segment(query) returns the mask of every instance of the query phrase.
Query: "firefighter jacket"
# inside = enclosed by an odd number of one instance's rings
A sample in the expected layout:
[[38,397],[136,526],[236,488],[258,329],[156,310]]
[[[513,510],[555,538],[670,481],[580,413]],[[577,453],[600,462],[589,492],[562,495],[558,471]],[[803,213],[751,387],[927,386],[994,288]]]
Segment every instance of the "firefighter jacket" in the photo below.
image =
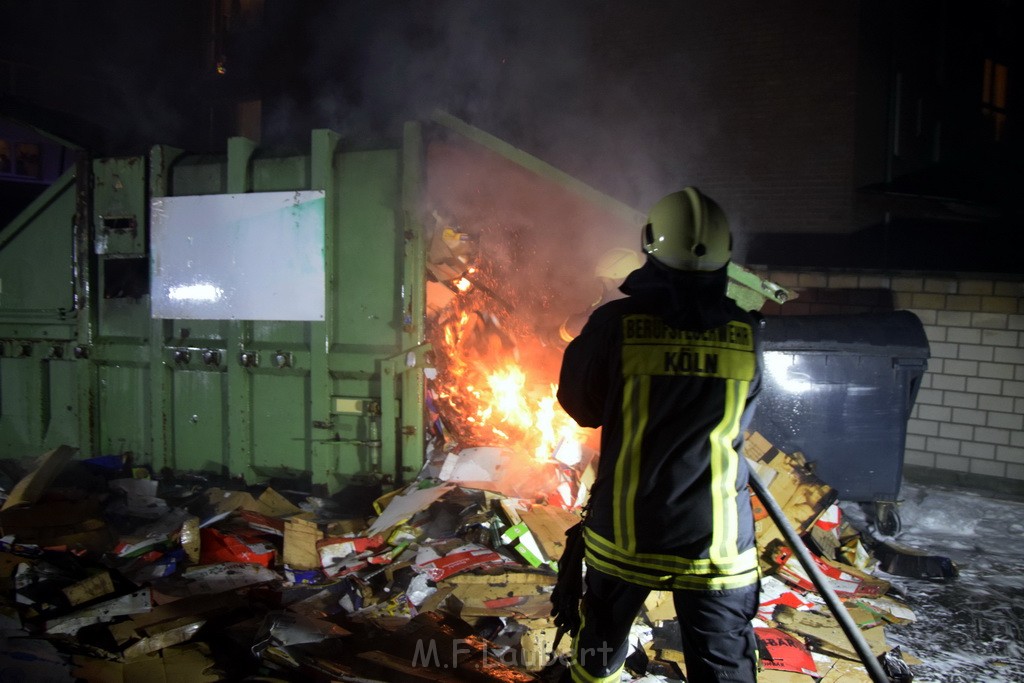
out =
[[649,259],[646,265],[630,274],[620,289],[629,296],[599,307],[564,352],[558,392],[559,403],[581,426],[602,428],[598,473],[591,492],[585,531],[587,566],[628,582],[658,589],[729,589],[756,583],[758,574],[747,466],[741,452],[744,431],[753,413],[761,376],[758,314],[745,312],[726,296],[727,269],[708,273],[686,273],[670,270]]

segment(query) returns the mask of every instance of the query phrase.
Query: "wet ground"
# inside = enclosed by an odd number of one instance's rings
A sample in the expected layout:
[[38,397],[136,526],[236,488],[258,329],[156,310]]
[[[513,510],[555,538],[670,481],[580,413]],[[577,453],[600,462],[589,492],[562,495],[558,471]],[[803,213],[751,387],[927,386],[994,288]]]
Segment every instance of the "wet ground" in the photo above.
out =
[[[915,683],[1019,683],[1024,681],[1024,498],[994,497],[982,493],[949,487],[903,483],[899,509],[903,528],[892,540],[930,554],[948,556],[959,568],[959,577],[948,581],[917,579],[882,574],[918,616],[915,623],[887,628],[888,641],[922,660],[923,664],[912,667]],[[851,520],[860,514],[856,505],[842,504]]]

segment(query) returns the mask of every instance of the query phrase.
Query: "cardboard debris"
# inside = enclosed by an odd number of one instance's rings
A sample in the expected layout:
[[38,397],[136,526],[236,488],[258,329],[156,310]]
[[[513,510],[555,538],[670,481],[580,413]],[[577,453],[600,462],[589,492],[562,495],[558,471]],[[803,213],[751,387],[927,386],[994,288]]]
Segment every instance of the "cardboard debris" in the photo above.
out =
[[63,445],[41,455],[34,465],[33,469],[24,476],[11,490],[6,501],[0,508],[0,512],[23,506],[31,505],[38,502],[50,484],[71,460],[78,449],[67,445]]
[[[824,577],[828,580],[837,594],[842,597],[857,596],[880,596],[885,594],[890,586],[889,582],[873,577],[861,571],[812,554],[813,559]],[[784,580],[804,590],[813,591],[815,587],[808,574],[795,556],[785,552],[786,549],[781,549],[774,557],[777,565],[777,574]]]
[[517,622],[525,628],[519,644],[521,651],[521,662],[528,671],[540,671],[555,657],[567,658],[571,653],[571,639],[563,636],[556,649],[555,642],[559,631],[551,619],[535,619],[527,617],[517,617]]
[[321,566],[320,555],[316,544],[324,537],[324,533],[319,529],[315,521],[294,516],[284,521],[283,544],[283,560],[285,565],[293,569],[313,569]]
[[509,561],[498,553],[486,547],[475,544],[467,544],[454,549],[444,556],[426,561],[416,565],[416,569],[424,573],[432,580],[436,582],[466,571],[497,566]]
[[391,496],[377,518],[367,530],[366,535],[371,536],[382,534],[407,521],[420,512],[424,511],[432,504],[454,488],[454,484],[444,484],[423,489],[410,485],[399,495]]
[[87,626],[108,621],[115,617],[140,614],[148,612],[152,609],[152,598],[150,589],[143,589],[133,593],[108,600],[92,606],[46,621],[44,626],[46,632],[52,635],[59,634],[73,634]]
[[761,654],[761,664],[766,670],[789,672],[817,677],[818,673],[813,657],[802,641],[779,629],[764,627],[755,627],[755,634]]
[[121,661],[114,661],[78,655],[73,658],[75,678],[93,683],[171,683],[186,681],[200,683],[224,680],[207,645],[197,643],[169,647],[157,652]]
[[501,543],[512,548],[523,561],[536,568],[546,564],[557,571],[557,564],[551,565],[552,560],[541,548],[534,536],[531,529],[523,520],[520,514],[520,509],[514,501],[505,499],[498,502],[499,506],[509,527],[502,530],[500,538]]
[[[86,495],[49,500],[47,485],[70,456],[59,449],[44,456],[24,482],[14,504],[0,512],[0,589],[0,626],[25,632],[44,633],[59,646],[78,641],[73,652],[76,675],[93,681],[234,680],[263,676],[305,680],[528,681],[548,662],[558,634],[549,612],[566,530],[577,523],[596,467],[593,457],[576,458],[566,451],[551,470],[550,494],[520,498],[515,477],[507,475],[508,451],[480,448],[442,454],[433,470],[449,480],[428,475],[366,503],[365,515],[332,516],[332,501],[265,486],[240,487],[237,481],[161,481],[136,468],[139,479],[125,479],[126,464],[109,468],[110,496]],[[912,611],[888,593],[888,583],[872,575],[871,548],[843,519],[832,489],[809,473],[799,456],[783,453],[755,433],[747,448],[780,503],[878,653],[891,653],[883,630],[915,619]],[[773,662],[758,680],[781,683],[814,681],[804,650],[810,652],[820,680],[838,682],[857,675],[855,653],[757,500],[753,499],[763,574],[758,630]],[[653,591],[632,630],[629,666],[633,674],[679,679],[685,670],[672,593]],[[571,638],[560,639],[557,654],[569,654]]]
[[106,552],[114,543],[117,537],[108,527],[103,519],[101,502],[94,497],[76,501],[64,500],[49,501],[44,504],[33,504],[25,503],[9,507],[0,512],[0,534],[16,538],[19,543],[44,547],[79,549],[98,554]]
[[544,555],[551,561],[557,562],[564,550],[566,538],[565,533],[568,529],[580,521],[580,515],[577,511],[556,506],[548,505],[532,505],[527,508],[519,511],[520,517],[529,529]]
[[676,618],[676,613],[672,593],[667,591],[651,591],[644,603],[644,612],[648,621],[653,624],[664,621]]
[[225,562],[254,563],[268,568],[274,562],[277,550],[257,534],[252,533],[246,529],[237,529],[227,532],[212,528],[203,528],[200,533],[201,545],[200,564],[211,564]]
[[112,578],[109,572],[101,572],[62,589],[70,605],[75,606],[113,593],[115,589]]
[[549,617],[551,609],[550,594],[557,577],[548,573],[507,570],[496,574],[461,574],[439,582],[439,586],[452,588],[452,592],[462,603],[461,615],[466,616],[486,616],[536,619]]
[[226,491],[215,487],[206,491],[206,498],[215,516],[233,512],[240,510],[251,511],[272,518],[299,514],[302,510],[268,486],[258,498],[246,491],[230,490]]
[[[801,457],[783,452],[773,445],[758,432],[747,434],[744,450],[746,457],[753,461],[758,477],[782,510],[797,534],[803,535],[813,528],[816,522],[837,501],[838,493],[810,471]],[[780,547],[785,545],[782,533],[763,509],[763,505],[752,495],[755,512],[755,532],[761,559],[762,571],[769,573],[775,569],[771,555]]]
[[[836,656],[854,660],[858,660],[858,654],[846,636],[838,622],[830,613],[804,612],[781,605],[776,611],[774,619],[782,628],[810,639],[817,650]],[[861,630],[876,657],[890,649],[885,639],[883,628],[876,627]]]

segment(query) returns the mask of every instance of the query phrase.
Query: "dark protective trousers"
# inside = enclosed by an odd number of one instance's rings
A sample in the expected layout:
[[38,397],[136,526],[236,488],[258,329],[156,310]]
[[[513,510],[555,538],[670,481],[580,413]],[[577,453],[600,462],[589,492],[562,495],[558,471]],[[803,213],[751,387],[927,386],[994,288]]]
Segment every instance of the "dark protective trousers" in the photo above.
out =
[[[759,586],[755,584],[744,588],[714,591],[674,590],[674,603],[681,631],[687,683],[756,683],[756,639],[750,623],[758,608]],[[617,682],[628,651],[628,637],[631,626],[650,592],[648,588],[625,582],[587,567],[586,588],[582,604],[583,624],[575,640],[571,670],[572,680],[581,683]]]

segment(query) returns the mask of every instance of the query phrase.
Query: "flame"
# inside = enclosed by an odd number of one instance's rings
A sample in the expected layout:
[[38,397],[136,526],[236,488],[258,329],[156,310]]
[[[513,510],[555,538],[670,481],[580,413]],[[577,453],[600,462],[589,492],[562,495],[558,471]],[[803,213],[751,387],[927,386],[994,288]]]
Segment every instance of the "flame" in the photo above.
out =
[[539,379],[540,369],[522,366],[509,346],[509,339],[497,321],[473,309],[471,302],[463,302],[469,309],[450,316],[449,321],[441,326],[439,369],[437,393],[442,402],[442,414],[461,446],[495,445],[507,447],[517,452],[530,454],[536,463],[550,463],[566,443],[580,444],[586,440],[587,430],[582,429],[566,414],[557,401],[557,384]]

